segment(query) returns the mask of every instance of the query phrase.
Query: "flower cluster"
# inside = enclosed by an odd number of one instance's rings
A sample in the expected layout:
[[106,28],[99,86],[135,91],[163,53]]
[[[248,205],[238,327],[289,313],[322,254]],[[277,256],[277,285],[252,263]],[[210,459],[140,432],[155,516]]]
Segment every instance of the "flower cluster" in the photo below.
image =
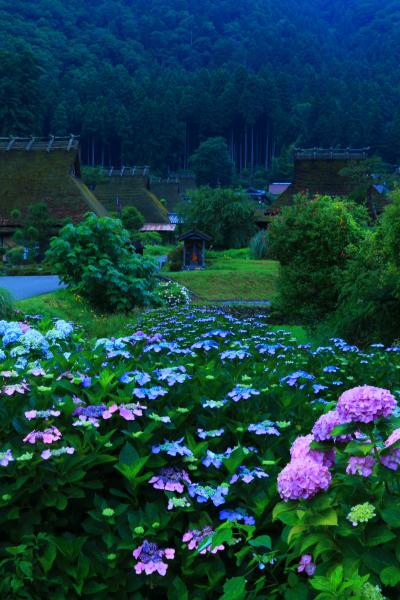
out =
[[367,502],[353,506],[347,516],[347,518],[352,524],[355,528],[359,523],[365,523],[369,521],[376,516],[375,507],[371,504]]
[[[205,540],[212,538],[214,531],[209,525],[201,530],[193,530],[189,531],[184,534],[182,539],[183,543],[187,544],[188,550],[194,550],[198,548]],[[220,551],[223,551],[225,548],[223,544],[218,545],[213,548],[211,543],[199,550],[199,554],[204,554],[208,553],[215,554]]]
[[150,575],[155,572],[162,576],[166,575],[168,565],[163,559],[172,560],[175,556],[175,550],[170,548],[162,549],[158,548],[158,546],[145,540],[142,545],[136,548],[133,552],[133,557],[138,561],[135,566],[135,570],[136,574],[141,574],[143,571],[146,575]]

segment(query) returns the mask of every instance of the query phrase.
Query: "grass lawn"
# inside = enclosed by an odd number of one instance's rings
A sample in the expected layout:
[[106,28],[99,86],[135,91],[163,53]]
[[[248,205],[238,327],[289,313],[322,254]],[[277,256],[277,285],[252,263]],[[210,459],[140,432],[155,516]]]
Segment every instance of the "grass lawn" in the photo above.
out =
[[38,296],[28,299],[22,300],[16,303],[16,307],[25,314],[35,315],[40,314],[47,318],[58,318],[72,321],[77,324],[81,325],[89,337],[109,337],[121,335],[127,333],[127,325],[135,323],[136,318],[140,312],[139,310],[126,314],[101,314],[94,310],[86,301],[66,290],[59,290],[55,292]]
[[278,272],[278,262],[269,260],[255,260],[250,258],[247,249],[233,250],[207,253],[207,267],[203,270],[195,271],[169,272],[168,276],[184,285],[203,301],[226,300],[274,300],[276,283]]

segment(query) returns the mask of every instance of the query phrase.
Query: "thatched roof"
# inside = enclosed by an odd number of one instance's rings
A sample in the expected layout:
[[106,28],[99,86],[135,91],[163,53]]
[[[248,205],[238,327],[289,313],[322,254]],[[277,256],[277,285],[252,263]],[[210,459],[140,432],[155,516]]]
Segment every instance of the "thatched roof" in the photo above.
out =
[[146,171],[147,167],[130,167],[117,171],[113,170],[105,171],[103,181],[97,184],[94,190],[94,194],[107,210],[112,211],[129,206],[135,206],[143,215],[147,223],[169,223],[168,216],[168,212],[159,199],[150,189],[150,182]]
[[74,136],[58,138],[53,137],[47,138],[0,138],[0,226],[4,232],[20,224],[11,218],[12,209],[18,209],[23,213],[27,210],[28,206],[42,201],[46,202],[57,224],[61,225],[66,218],[70,218],[75,222],[81,220],[86,212],[93,210],[99,214],[106,214],[105,210],[95,199],[91,198],[88,190],[79,180],[75,178],[75,174],[79,174],[80,165],[79,160],[79,140]]

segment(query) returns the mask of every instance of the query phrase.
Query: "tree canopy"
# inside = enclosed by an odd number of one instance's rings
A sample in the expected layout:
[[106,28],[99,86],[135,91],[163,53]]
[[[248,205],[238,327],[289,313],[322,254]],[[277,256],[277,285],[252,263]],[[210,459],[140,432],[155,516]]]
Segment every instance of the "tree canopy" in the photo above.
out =
[[398,57],[400,49],[399,4],[391,0],[336,0],[332,4],[322,0],[159,0],[67,0],[37,0],[30,4],[22,0],[0,0],[1,50],[0,87],[1,91],[1,134],[82,133],[82,160],[88,164],[147,164],[164,172],[188,167],[190,156],[206,138],[224,136],[237,170],[252,169],[259,165],[267,169],[293,143],[305,146],[368,146],[391,164],[400,160],[400,110],[398,100]]

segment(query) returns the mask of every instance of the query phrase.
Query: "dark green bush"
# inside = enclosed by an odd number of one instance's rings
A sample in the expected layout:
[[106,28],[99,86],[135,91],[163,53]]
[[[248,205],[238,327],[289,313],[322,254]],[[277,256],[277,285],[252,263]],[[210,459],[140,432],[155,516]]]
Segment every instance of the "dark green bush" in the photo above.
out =
[[252,258],[257,259],[266,259],[268,254],[268,235],[266,230],[260,230],[251,238],[250,243],[250,254]]
[[120,220],[107,217],[98,218],[93,214],[88,214],[83,222],[78,225],[68,224],[60,231],[59,236],[52,239],[47,256],[47,263],[71,290],[86,298],[94,305],[106,311],[127,311],[138,305],[149,305],[156,301],[157,297],[154,291],[156,283],[156,266],[154,262],[135,254],[128,231],[124,229]]
[[15,305],[14,298],[10,292],[7,289],[0,287],[0,319],[11,319],[13,315],[15,309]]
[[183,246],[184,245],[180,244],[174,248],[169,252],[168,256],[168,260],[169,270],[174,272],[182,270],[183,258]]
[[13,265],[22,265],[24,262],[24,248],[21,246],[16,246],[7,251],[6,255],[7,261],[8,262]]
[[270,256],[280,261],[281,267],[278,281],[279,307],[290,319],[298,319],[304,323],[315,323],[335,309],[342,285],[343,273],[350,255],[351,247],[359,245],[366,235],[367,212],[363,208],[343,199],[337,199],[329,197],[317,197],[311,200],[304,197],[298,197],[293,205],[284,208],[279,216],[275,217],[269,229]]
[[400,193],[393,193],[393,201],[385,210],[381,221],[359,247],[355,248],[343,274],[342,285],[337,310],[321,327],[322,334],[328,330],[332,333],[362,345],[373,342],[391,343],[400,336]]

